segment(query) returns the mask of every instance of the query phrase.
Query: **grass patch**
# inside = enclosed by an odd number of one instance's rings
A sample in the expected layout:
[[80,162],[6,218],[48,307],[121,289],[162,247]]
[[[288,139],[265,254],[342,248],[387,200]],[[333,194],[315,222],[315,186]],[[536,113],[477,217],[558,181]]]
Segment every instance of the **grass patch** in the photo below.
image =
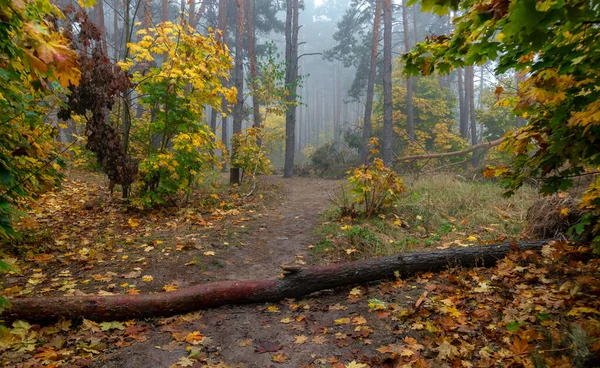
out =
[[523,230],[527,210],[538,196],[534,189],[525,187],[514,196],[510,198],[503,197],[504,190],[498,183],[489,182],[467,181],[449,174],[442,174],[416,178],[405,178],[407,192],[394,204],[391,212],[369,219],[360,218],[356,219],[340,218],[338,209],[333,209],[325,216],[323,224],[314,231],[318,238],[313,251],[326,253],[332,258],[357,259],[380,256],[432,247],[440,247],[461,246],[495,242],[520,238]]

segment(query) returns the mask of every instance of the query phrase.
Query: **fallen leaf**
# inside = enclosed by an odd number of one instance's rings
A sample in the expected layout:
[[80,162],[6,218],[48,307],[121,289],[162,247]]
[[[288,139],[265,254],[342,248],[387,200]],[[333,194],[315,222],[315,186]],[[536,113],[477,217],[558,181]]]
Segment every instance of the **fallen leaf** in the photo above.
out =
[[297,344],[304,344],[307,340],[308,339],[307,336],[301,335],[299,335],[295,337],[294,343]]

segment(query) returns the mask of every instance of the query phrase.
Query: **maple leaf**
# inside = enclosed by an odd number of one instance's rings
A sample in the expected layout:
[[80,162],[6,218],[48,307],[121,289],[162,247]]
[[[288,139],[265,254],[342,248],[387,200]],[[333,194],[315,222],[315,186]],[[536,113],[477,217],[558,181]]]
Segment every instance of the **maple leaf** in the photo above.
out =
[[177,284],[171,283],[164,286],[163,285],[163,290],[167,292],[171,292],[177,290],[178,288]]
[[245,339],[238,342],[238,345],[241,347],[246,347],[251,345],[253,341],[252,339]]
[[128,223],[129,226],[133,228],[138,227],[139,225],[139,220],[133,218],[129,218]]
[[124,330],[125,330],[125,326],[122,323],[114,321],[115,322],[104,322],[100,323],[100,327],[102,331],[108,331],[113,329]]
[[45,361],[55,361],[59,359],[59,356],[56,350],[51,348],[40,347],[38,350],[40,352],[34,355],[34,358],[39,359]]
[[194,365],[194,361],[188,357],[182,357],[177,361],[176,365],[183,367],[190,367]]
[[275,355],[271,356],[271,360],[274,362],[283,363],[288,359],[286,355],[284,354],[273,354]]
[[282,346],[276,342],[268,340],[258,340],[255,345],[255,351],[258,353],[276,352],[280,350]]
[[367,368],[368,366],[368,365],[361,363],[359,363],[354,360],[353,361],[345,365],[346,368]]
[[516,338],[513,342],[510,347],[510,349],[514,354],[518,355],[522,355],[527,354],[532,350],[533,346],[533,345],[529,344],[527,340],[519,338]]
[[326,337],[322,335],[317,335],[312,338],[312,342],[316,344],[324,344],[326,341]]
[[145,275],[142,277],[142,281],[145,282],[152,282],[154,278],[152,277],[154,276],[149,275]]
[[438,353],[438,358],[441,359],[446,359],[451,360],[460,355],[459,354],[458,348],[453,345],[446,340],[444,340],[444,342],[436,348],[435,349]]
[[201,343],[203,341],[204,337],[199,331],[195,331],[186,335],[185,340],[188,343],[192,345],[197,345]]
[[297,335],[299,336],[295,336],[294,344],[304,344],[307,340],[308,339],[307,336],[301,335]]

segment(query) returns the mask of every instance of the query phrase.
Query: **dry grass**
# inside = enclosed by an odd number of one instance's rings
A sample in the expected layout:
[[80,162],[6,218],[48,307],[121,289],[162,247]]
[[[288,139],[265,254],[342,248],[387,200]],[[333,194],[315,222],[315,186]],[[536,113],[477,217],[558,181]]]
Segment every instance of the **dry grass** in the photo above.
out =
[[540,198],[534,202],[527,212],[526,218],[527,222],[525,233],[532,238],[541,239],[556,238],[565,237],[569,229],[580,220],[583,213],[578,207],[578,201],[564,192],[547,197]]
[[434,232],[446,223],[453,223],[462,228],[464,232],[469,233],[485,228],[495,228],[503,233],[508,237],[518,237],[523,229],[527,211],[538,197],[535,189],[525,186],[512,197],[507,198],[503,196],[504,190],[498,183],[490,182],[467,181],[458,176],[447,174],[436,174],[417,178],[406,178],[407,194],[397,205],[397,214],[416,225],[416,219],[429,232]]

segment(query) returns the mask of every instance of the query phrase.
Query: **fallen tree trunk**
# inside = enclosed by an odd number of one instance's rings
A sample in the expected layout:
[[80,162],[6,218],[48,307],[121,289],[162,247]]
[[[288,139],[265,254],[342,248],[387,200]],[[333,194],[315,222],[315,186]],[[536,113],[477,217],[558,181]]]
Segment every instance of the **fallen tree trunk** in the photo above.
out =
[[410,156],[400,157],[395,159],[395,162],[412,161],[417,160],[432,159],[452,157],[456,156],[460,156],[477,150],[482,149],[488,148],[500,145],[503,141],[502,137],[501,139],[496,140],[483,143],[472,146],[470,148],[459,151],[450,152],[433,154],[427,154]]
[[468,267],[481,266],[488,267],[493,265],[511,250],[539,250],[547,241],[521,243],[510,243],[409,253],[326,266],[313,267],[281,266],[285,272],[284,277],[276,280],[242,281],[231,281],[202,284],[171,292],[143,295],[87,296],[17,298],[9,300],[13,306],[2,314],[1,318],[8,320],[20,319],[38,321],[58,320],[62,318],[71,319],[81,317],[97,321],[122,320],[171,315],[230,304],[261,303],[299,297],[320,290],[374,281],[394,277],[394,272],[398,271],[403,278],[420,272],[439,271],[454,266]]

